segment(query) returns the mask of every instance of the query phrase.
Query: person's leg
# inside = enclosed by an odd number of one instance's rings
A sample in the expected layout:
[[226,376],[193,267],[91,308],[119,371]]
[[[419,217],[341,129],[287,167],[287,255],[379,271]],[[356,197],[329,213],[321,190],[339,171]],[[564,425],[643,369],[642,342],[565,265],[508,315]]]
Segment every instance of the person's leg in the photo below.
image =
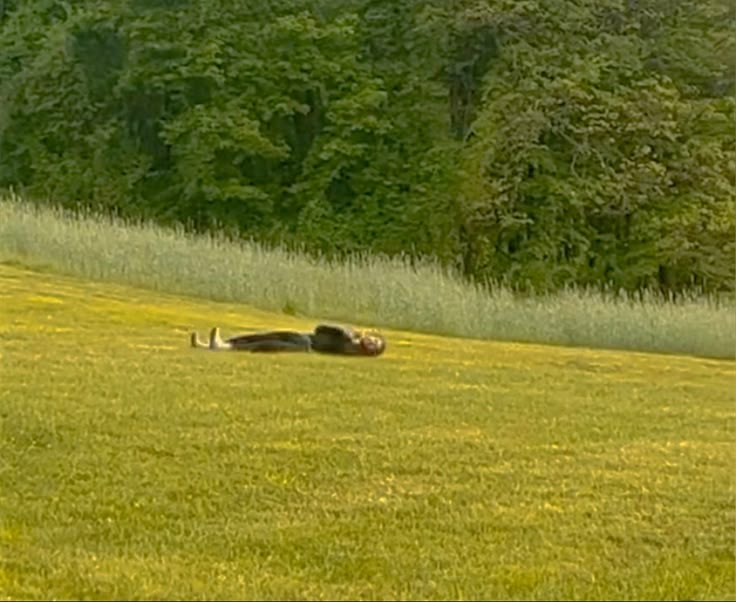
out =
[[223,341],[218,327],[213,327],[210,332],[208,343],[200,341],[195,331],[191,335],[191,347],[196,348],[202,348],[212,350],[229,350],[259,352],[300,351],[305,352],[311,351],[311,339],[308,335],[291,331],[275,331],[236,336]]
[[237,336],[228,339],[224,344],[230,344],[232,349],[255,352],[302,351],[310,351],[311,347],[311,341],[308,335],[292,331],[273,331]]

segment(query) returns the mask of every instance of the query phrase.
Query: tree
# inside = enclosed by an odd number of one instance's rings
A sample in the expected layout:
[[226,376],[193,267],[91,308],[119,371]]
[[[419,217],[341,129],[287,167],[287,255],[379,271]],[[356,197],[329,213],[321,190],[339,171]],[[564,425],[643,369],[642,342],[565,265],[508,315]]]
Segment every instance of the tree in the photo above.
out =
[[[504,38],[500,59],[489,74],[484,106],[474,128],[476,136],[467,149],[467,175],[463,185],[467,255],[466,270],[492,277],[502,275],[512,282],[547,288],[569,283],[606,283],[627,288],[657,285],[676,290],[694,284],[714,288],[731,287],[734,230],[733,137],[728,126],[732,103],[722,98],[685,98],[685,88],[662,70],[651,68],[658,49],[641,32],[646,29],[641,12],[620,11],[620,3],[576,3],[574,10],[559,12],[560,4],[551,0],[518,4],[490,15]],[[714,235],[724,246],[707,260]],[[717,89],[720,71],[714,69],[714,78],[702,80]],[[705,156],[716,163],[705,169]],[[701,178],[687,176],[697,171]]]

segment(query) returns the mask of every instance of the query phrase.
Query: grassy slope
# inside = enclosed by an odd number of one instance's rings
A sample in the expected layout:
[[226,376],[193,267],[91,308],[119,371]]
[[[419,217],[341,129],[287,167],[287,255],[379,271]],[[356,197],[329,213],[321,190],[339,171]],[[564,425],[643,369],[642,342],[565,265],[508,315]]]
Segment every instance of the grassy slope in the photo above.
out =
[[734,363],[682,357],[447,339],[389,331],[390,351],[375,361],[308,355],[264,356],[196,351],[187,348],[187,331],[219,323],[226,333],[264,327],[312,328],[313,323],[227,304],[192,300],[0,266],[0,597],[15,598],[567,598],[703,599],[734,595]]
[[732,295],[720,299],[687,295],[672,303],[651,292],[626,297],[579,289],[566,290],[547,296],[521,298],[503,287],[483,288],[472,285],[431,263],[414,266],[399,258],[366,257],[331,263],[276,249],[270,251],[251,243],[236,244],[218,238],[189,236],[150,224],[136,225],[107,219],[73,216],[54,209],[0,198],[0,262],[12,262],[85,279],[118,283],[173,294],[249,305],[265,310],[305,316],[319,315],[401,330],[499,341],[524,342],[681,354],[732,360],[736,349],[736,306]]

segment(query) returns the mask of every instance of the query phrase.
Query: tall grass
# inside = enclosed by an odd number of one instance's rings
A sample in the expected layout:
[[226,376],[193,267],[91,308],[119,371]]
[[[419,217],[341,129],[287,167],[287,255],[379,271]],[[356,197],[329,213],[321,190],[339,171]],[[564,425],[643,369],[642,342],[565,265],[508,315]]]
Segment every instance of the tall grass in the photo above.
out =
[[264,248],[254,243],[234,242],[211,236],[197,236],[148,224],[132,224],[106,217],[73,215],[56,209],[28,204],[13,196],[0,200],[0,262],[14,262],[96,280],[125,283],[154,290],[245,303],[261,309],[295,313],[316,318],[463,337],[690,354],[731,359],[736,351],[736,314],[733,303],[692,296],[673,301],[646,292],[635,296],[606,294],[598,291],[570,289],[557,294],[521,298],[502,287],[482,287],[471,284],[430,262],[414,265],[399,259],[363,257],[341,262],[319,260],[284,250]]

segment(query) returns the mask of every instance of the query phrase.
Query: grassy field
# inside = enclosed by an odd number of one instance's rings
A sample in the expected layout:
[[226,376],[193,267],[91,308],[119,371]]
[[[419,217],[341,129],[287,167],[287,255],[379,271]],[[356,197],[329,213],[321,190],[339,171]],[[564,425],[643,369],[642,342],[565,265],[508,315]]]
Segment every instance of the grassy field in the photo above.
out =
[[111,284],[100,284],[0,265],[0,596],[6,599],[315,598],[735,599],[734,538],[734,362],[697,358],[452,339],[390,331],[387,355],[376,359],[331,358],[314,354],[269,356],[199,351],[188,348],[187,332],[220,324],[225,334],[268,327],[311,328],[315,322],[257,311],[244,306],[179,297]]
[[471,338],[696,355],[704,357],[733,359],[736,352],[736,306],[732,295],[719,298],[686,295],[673,302],[651,292],[634,295],[611,294],[593,290],[572,289],[546,296],[520,297],[502,286],[482,287],[468,283],[451,272],[430,263],[412,264],[400,258],[364,257],[333,263],[278,249],[266,249],[254,243],[234,242],[207,236],[190,236],[179,230],[165,229],[149,224],[133,224],[102,217],[81,217],[11,199],[0,199],[0,260],[93,280],[127,284],[151,290],[245,304],[264,310],[303,316],[320,316],[409,331]]

